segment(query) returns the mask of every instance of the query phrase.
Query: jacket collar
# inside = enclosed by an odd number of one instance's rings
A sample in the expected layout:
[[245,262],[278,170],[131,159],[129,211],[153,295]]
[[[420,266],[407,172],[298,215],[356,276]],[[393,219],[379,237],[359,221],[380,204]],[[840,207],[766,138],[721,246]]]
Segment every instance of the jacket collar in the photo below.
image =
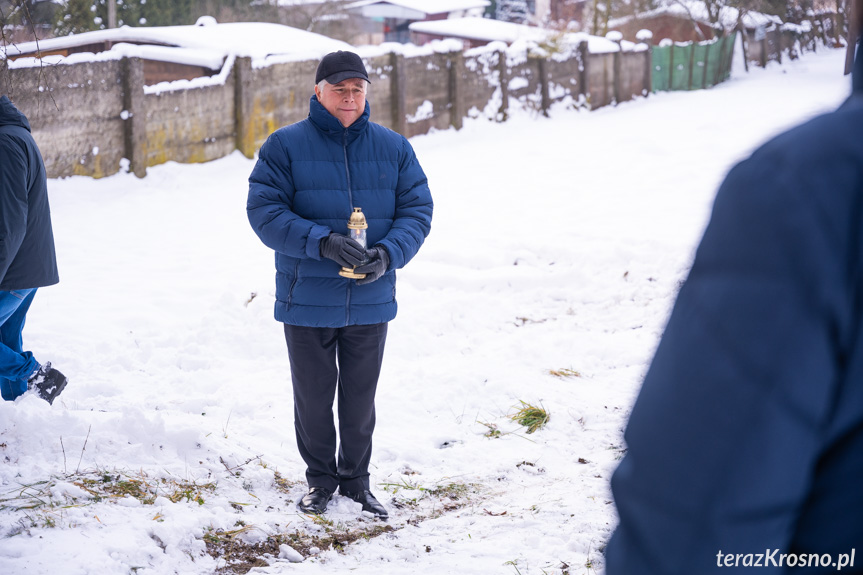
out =
[[316,96],[312,95],[310,101],[310,109],[309,118],[314,125],[321,131],[332,137],[338,137],[340,142],[342,137],[346,134],[348,143],[351,142],[364,132],[368,125],[370,114],[370,106],[367,100],[363,114],[353,123],[348,128],[344,128],[339,120],[327,111],[324,107],[318,100]]
[[13,104],[5,94],[0,99],[0,126],[10,125],[19,126],[31,131],[30,125],[27,119]]

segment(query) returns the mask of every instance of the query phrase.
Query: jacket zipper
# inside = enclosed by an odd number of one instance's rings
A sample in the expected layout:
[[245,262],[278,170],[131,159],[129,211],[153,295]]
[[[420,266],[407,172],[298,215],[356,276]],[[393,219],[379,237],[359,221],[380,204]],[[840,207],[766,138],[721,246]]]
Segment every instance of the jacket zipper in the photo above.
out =
[[[345,162],[346,177],[349,202],[349,213],[353,211],[352,191],[351,186],[351,180],[348,162],[347,145],[348,128],[343,130],[343,151]],[[350,305],[353,282],[349,280],[346,295],[346,309],[345,326],[349,325],[350,319]]]
[[349,212],[353,211],[352,191],[351,180],[349,169],[348,161],[347,146],[347,137],[348,131],[346,128],[343,133],[343,150],[345,162],[346,175],[347,183],[347,190],[349,198]]
[[292,303],[294,289],[299,277],[299,264],[300,262],[298,258],[294,265],[293,279],[290,285],[287,304],[289,309]]

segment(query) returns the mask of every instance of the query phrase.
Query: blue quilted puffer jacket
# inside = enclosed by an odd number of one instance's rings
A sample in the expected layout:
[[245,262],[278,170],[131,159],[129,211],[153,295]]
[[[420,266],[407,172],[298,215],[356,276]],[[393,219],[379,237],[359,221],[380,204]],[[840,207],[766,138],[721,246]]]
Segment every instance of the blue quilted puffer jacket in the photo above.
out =
[[0,291],[9,291],[43,287],[55,284],[59,282],[44,163],[37,145],[32,136],[29,121],[4,94],[0,99]]
[[863,552],[854,564],[855,549],[863,544],[863,209],[863,43],[858,48],[852,94],[842,106],[773,138],[732,169],[717,193],[711,217],[630,416],[625,435],[628,451],[610,481],[620,522],[606,549],[606,575],[679,575],[863,573]]
[[[312,95],[309,118],[275,131],[262,146],[257,163],[251,174],[247,208],[249,221],[263,243],[274,250],[277,274],[275,320],[292,325],[315,327],[337,327],[388,322],[396,316],[395,272],[414,257],[430,231],[433,204],[426,177],[407,138],[369,121],[370,109],[368,101],[363,115],[346,129]],[[354,207],[361,208],[368,222],[367,246],[383,245],[391,258],[387,272],[377,281],[359,287],[354,280],[338,276],[339,264],[320,256],[320,241],[330,233],[348,234],[347,224]]]

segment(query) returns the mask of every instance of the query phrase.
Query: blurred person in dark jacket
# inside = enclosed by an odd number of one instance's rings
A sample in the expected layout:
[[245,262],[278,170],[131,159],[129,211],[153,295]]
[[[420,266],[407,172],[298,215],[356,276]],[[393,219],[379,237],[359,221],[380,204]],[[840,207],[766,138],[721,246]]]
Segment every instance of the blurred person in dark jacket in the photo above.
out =
[[620,522],[606,549],[606,575],[701,575],[751,567],[759,573],[863,572],[863,233],[863,58],[858,45],[850,97],[836,111],[808,121],[769,141],[730,171],[717,194],[712,215],[634,406],[625,434],[628,450],[611,481]]
[[[284,324],[294,395],[294,422],[298,448],[307,466],[308,493],[297,503],[302,512],[322,514],[336,491],[362,505],[362,510],[384,520],[389,513],[370,491],[369,469],[375,420],[374,398],[382,364],[388,322],[396,316],[396,272],[415,256],[430,231],[433,203],[426,177],[407,138],[370,121],[370,106],[366,99],[369,77],[360,56],[342,50],[326,55],[319,64],[308,118],[275,131],[263,145],[250,179],[247,207],[249,221],[263,243],[274,250],[277,268],[275,318]],[[355,208],[361,208],[367,220],[367,248],[347,236],[349,219]],[[353,267],[363,278],[345,278],[338,271]],[[338,446],[332,406],[338,397]]]
[[26,316],[38,288],[53,285],[59,282],[48,199],[45,167],[39,150],[32,136],[27,118],[18,110],[7,95],[0,96],[0,391],[4,400],[12,401],[32,388],[50,404],[65,388],[68,379],[48,362],[40,364],[30,352],[22,349],[22,333]]

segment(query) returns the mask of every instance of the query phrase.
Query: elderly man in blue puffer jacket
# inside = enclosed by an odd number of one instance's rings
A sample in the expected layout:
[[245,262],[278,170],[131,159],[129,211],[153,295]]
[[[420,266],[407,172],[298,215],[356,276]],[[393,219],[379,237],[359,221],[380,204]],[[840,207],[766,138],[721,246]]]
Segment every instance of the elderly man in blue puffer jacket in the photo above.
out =
[[[389,514],[369,490],[369,466],[375,417],[374,398],[384,350],[388,322],[396,316],[395,273],[415,256],[430,231],[433,205],[427,179],[407,139],[369,120],[370,108],[365,98],[369,79],[361,58],[352,52],[340,51],[326,55],[319,64],[308,118],[275,131],[263,145],[250,179],[247,210],[250,223],[265,245],[275,250],[276,276],[275,318],[284,324],[293,382],[295,431],[299,450],[305,462],[309,491],[297,504],[306,513],[322,514],[336,490],[361,504],[364,511],[384,520]],[[367,220],[367,249],[348,237],[347,224],[354,208],[361,208]],[[331,409],[338,394],[339,446]],[[338,274],[342,267],[353,268],[363,279],[349,279]]]
[[620,522],[606,549],[606,575],[701,575],[713,573],[863,573],[863,239],[863,47],[858,47],[851,96],[838,110],[812,120],[771,140],[734,168],[719,189],[709,223],[632,412],[626,432],[628,452],[611,479]]

